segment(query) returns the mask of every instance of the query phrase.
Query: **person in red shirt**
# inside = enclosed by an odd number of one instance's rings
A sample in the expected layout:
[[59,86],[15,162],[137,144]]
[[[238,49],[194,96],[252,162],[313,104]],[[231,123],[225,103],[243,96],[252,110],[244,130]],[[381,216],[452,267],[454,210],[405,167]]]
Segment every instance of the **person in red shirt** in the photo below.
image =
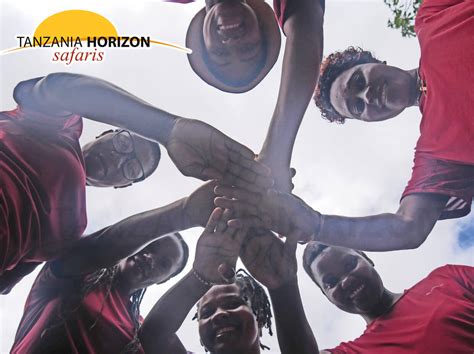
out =
[[[226,222],[231,215],[217,207],[212,213],[204,231],[198,241],[192,270],[177,284],[161,297],[146,318],[140,330],[141,342],[146,353],[189,354],[176,334],[192,307],[197,302],[197,317],[201,342],[207,351],[213,354],[260,354],[265,347],[261,341],[262,329],[267,328],[271,334],[272,309],[265,290],[245,272],[234,271],[239,255],[250,273],[268,289],[272,301],[280,350],[285,354],[314,354],[317,347],[305,316],[298,290],[296,278],[296,241],[284,243],[271,233],[259,235],[252,232],[248,235],[248,227],[251,223],[251,218],[247,219],[239,228],[227,227]],[[287,262],[280,261],[281,257],[290,258],[295,261],[289,267]]]
[[448,265],[435,269],[425,278],[403,293],[394,293],[385,288],[379,275],[375,270],[373,262],[362,252],[340,247],[327,246],[311,241],[306,247],[303,258],[303,265],[306,272],[322,291],[329,301],[345,312],[359,314],[367,322],[367,327],[363,334],[355,340],[342,343],[335,348],[322,351],[321,353],[380,353],[384,354],[423,353],[472,353],[474,349],[474,268],[460,265]]
[[189,196],[163,207],[135,215],[80,239],[68,252],[56,260],[46,263],[35,281],[26,302],[24,313],[15,338],[11,353],[101,353],[142,352],[139,330],[142,320],[139,314],[139,306],[146,288],[152,284],[165,282],[183,269],[188,257],[188,247],[177,231],[205,224],[213,208],[213,194],[214,182],[202,186]]
[[[268,132],[258,159],[271,168],[275,183],[279,189],[289,192],[291,188],[290,163],[293,147],[298,130],[316,85],[323,51],[323,22],[325,6],[325,0],[273,0],[273,9],[263,0],[205,0],[205,7],[196,14],[189,25],[186,37],[186,46],[193,50],[188,59],[193,70],[207,83],[223,91],[233,93],[242,93],[251,90],[263,80],[278,59],[280,48],[280,34],[278,24],[286,37],[280,86],[276,104]],[[165,0],[169,2],[187,3],[194,2],[189,0]]]
[[[32,271],[39,262],[48,261],[60,255],[62,251],[81,236],[86,226],[85,185],[122,187],[141,180],[152,173],[159,161],[159,147],[151,141],[163,144],[174,162],[183,174],[205,180],[215,178],[251,188],[257,185],[272,185],[268,169],[254,161],[255,153],[205,123],[175,116],[152,106],[111,83],[93,77],[67,73],[54,73],[46,76],[21,82],[16,86],[13,94],[18,106],[16,110],[0,113],[0,293],[5,294],[25,275]],[[110,132],[81,149],[78,141],[82,131],[82,116],[131,131],[139,135],[132,135],[124,131]]]
[[[357,48],[331,54],[323,63],[315,98],[324,118],[341,123],[348,119],[357,119],[370,122],[384,120],[395,117],[408,107],[418,104],[423,115],[420,127],[421,134],[416,147],[412,177],[402,195],[399,208],[396,212],[362,217],[347,217],[319,214],[293,195],[274,193],[267,203],[253,200],[275,221],[273,229],[283,234],[293,228],[300,228],[304,235],[301,241],[315,240],[328,244],[370,251],[384,251],[417,248],[425,241],[438,219],[461,217],[469,213],[474,193],[474,120],[472,116],[474,92],[470,73],[474,72],[474,47],[471,42],[474,31],[474,7],[472,1],[452,0],[424,0],[418,11],[415,26],[420,43],[421,53],[419,69],[405,70],[387,65],[374,58],[370,53]],[[221,207],[230,207],[231,201],[222,200]],[[223,189],[222,194],[232,196],[232,191]]]

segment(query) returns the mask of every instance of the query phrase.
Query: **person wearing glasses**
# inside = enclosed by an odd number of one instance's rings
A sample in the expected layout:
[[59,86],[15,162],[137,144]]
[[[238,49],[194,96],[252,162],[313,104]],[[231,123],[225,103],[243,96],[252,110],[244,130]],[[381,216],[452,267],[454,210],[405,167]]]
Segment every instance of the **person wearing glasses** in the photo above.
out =
[[[273,182],[266,167],[254,161],[255,155],[251,150],[233,140],[214,128],[202,122],[176,116],[154,107],[113,84],[94,77],[69,73],[54,73],[43,77],[20,82],[15,88],[13,95],[18,107],[13,110],[0,113],[0,293],[5,294],[24,276],[29,273],[41,262],[56,258],[74,241],[82,235],[87,223],[85,197],[85,185],[122,187],[147,177],[157,166],[159,159],[159,148],[149,141],[162,144],[167,150],[174,163],[183,174],[205,180],[213,178],[249,188],[270,186]],[[106,134],[93,142],[86,145],[83,152],[78,144],[82,129],[82,117],[116,126],[139,134],[129,136],[125,133]],[[137,139],[139,135],[148,140]]]

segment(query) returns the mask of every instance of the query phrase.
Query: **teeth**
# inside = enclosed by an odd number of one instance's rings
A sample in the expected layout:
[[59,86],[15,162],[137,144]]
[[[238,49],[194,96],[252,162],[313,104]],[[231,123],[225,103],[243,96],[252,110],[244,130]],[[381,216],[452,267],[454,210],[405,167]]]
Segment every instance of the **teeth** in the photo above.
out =
[[361,285],[351,293],[350,298],[352,299],[356,296],[357,296],[360,291],[364,288],[364,285]]
[[229,30],[237,28],[241,25],[239,24],[231,24],[229,25],[221,25],[220,24],[219,29],[224,30]]
[[216,331],[216,336],[218,336],[232,331],[236,328],[234,327],[223,327],[225,328],[221,328]]

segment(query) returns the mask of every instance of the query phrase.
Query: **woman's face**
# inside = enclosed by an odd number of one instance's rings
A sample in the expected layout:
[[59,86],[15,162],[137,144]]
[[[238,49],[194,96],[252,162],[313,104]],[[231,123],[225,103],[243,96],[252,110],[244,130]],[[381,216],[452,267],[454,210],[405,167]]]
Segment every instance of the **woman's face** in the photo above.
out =
[[175,236],[165,236],[152,243],[135,255],[123,260],[119,264],[120,276],[123,282],[125,282],[131,293],[139,289],[145,288],[151,285],[165,281],[173,274],[177,271],[182,263],[184,255],[181,243]]
[[371,313],[379,303],[384,291],[383,284],[380,277],[372,265],[363,257],[355,251],[338,247],[328,247],[321,252],[315,259],[311,265],[311,270],[316,281],[321,287],[327,298],[340,309],[350,313],[365,314]]
[[262,40],[262,35],[257,17],[253,9],[243,0],[223,0],[212,6],[207,12],[204,20],[203,29],[203,36],[208,56],[213,65],[214,71],[221,77],[228,81],[237,81],[244,80],[254,74],[256,69],[264,54]]
[[413,78],[404,70],[384,64],[373,63],[371,64],[363,64],[355,66],[345,71],[336,78],[333,83],[330,90],[330,100],[332,105],[338,113],[347,118],[372,122],[373,121],[380,121],[395,117],[407,107],[413,105]]
[[198,305],[198,314],[199,332],[202,343],[210,352],[216,354],[232,352],[250,352],[259,348],[260,329],[249,303],[242,296],[239,287],[234,284],[229,285],[217,285],[212,287],[201,299]]

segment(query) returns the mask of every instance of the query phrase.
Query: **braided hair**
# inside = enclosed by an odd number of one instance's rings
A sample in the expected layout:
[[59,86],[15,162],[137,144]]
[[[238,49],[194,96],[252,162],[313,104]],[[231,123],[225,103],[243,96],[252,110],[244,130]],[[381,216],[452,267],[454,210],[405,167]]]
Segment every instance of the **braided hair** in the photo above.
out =
[[387,63],[379,60],[370,52],[358,47],[349,46],[346,50],[333,52],[328,57],[324,59],[321,65],[319,79],[313,98],[317,107],[320,109],[322,117],[331,122],[344,123],[346,118],[341,115],[333,106],[330,101],[330,89],[335,79],[345,71],[357,65],[372,63]]

